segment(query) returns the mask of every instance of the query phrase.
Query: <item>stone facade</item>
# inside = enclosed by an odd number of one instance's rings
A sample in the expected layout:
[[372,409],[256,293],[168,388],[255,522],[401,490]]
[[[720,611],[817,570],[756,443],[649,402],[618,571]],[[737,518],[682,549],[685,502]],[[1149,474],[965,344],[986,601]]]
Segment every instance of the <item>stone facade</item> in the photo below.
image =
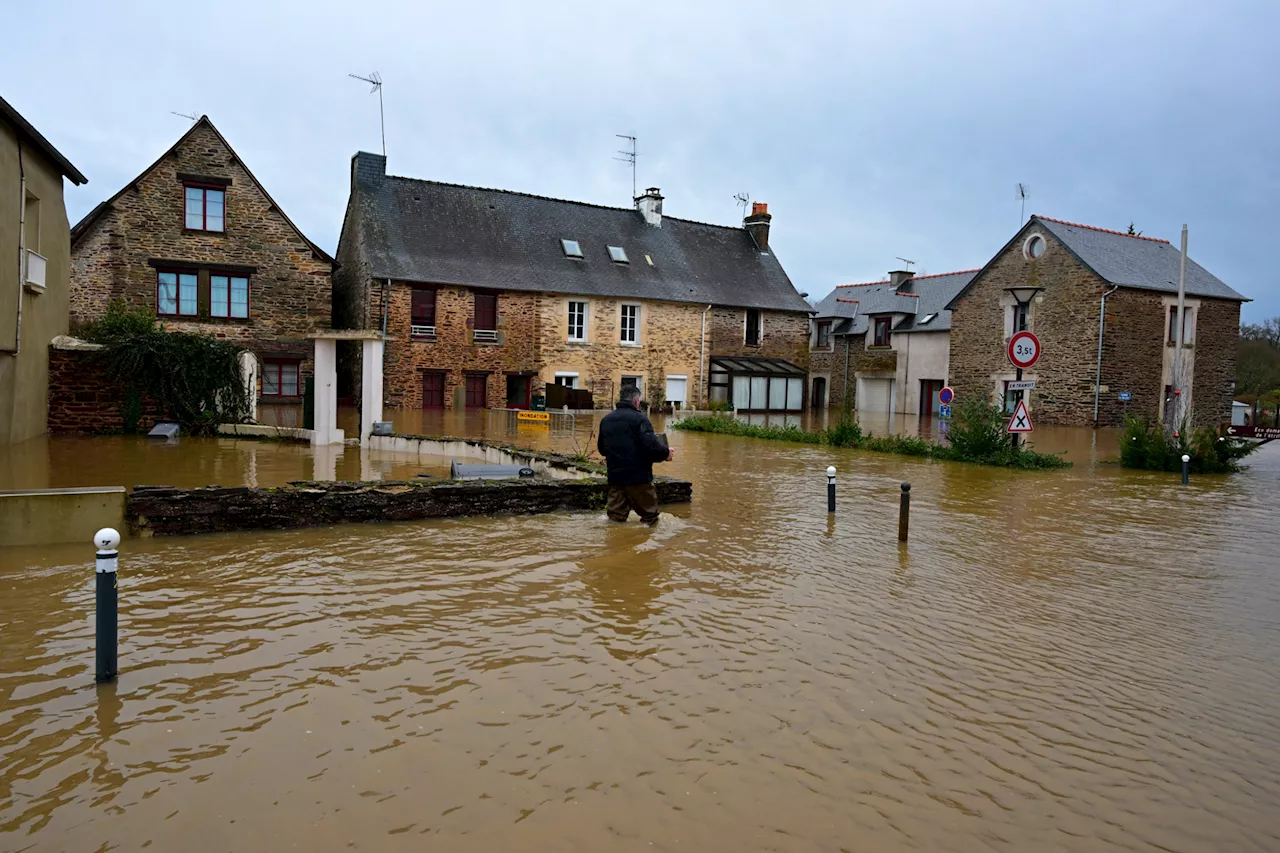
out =
[[748,345],[745,338],[746,309],[716,305],[708,314],[708,351],[711,356],[753,356],[783,359],[805,369],[809,364],[810,322],[807,314],[761,310],[761,336],[759,345]]
[[867,349],[865,334],[833,336],[833,345],[826,349],[812,349],[808,355],[808,369],[811,376],[821,376],[827,379],[829,408],[835,411],[856,409],[856,380],[859,373],[893,374],[897,366],[897,354],[892,350],[881,348]]
[[[103,365],[94,351],[68,350],[49,347],[50,390],[48,401],[48,431],[52,434],[122,433],[126,426],[125,418],[128,395],[125,388],[109,380]],[[138,402],[139,406],[137,427],[143,432],[147,431],[164,415],[156,403],[144,395]]]
[[[953,304],[950,347],[950,379],[958,404],[975,395],[999,404],[1004,381],[1015,379],[1015,368],[1007,361],[1006,344],[1012,332],[1012,297],[1005,289],[1015,286],[1040,286],[1028,312],[1027,328],[1040,339],[1043,355],[1023,378],[1037,381],[1037,387],[1024,395],[1034,423],[1074,426],[1093,426],[1099,307],[1101,296],[1112,288],[1051,234],[1033,221],[1002,249]],[[1167,336],[1165,292],[1121,287],[1108,297],[1099,401],[1099,426],[1118,426],[1126,413],[1159,419],[1164,395],[1162,376]],[[1196,426],[1213,426],[1229,419],[1239,302],[1205,299],[1196,346],[1197,366],[1192,381],[1198,402],[1193,417]],[[1044,237],[1048,247],[1037,260],[1026,259],[1022,245],[1033,232]],[[1128,391],[1133,397],[1126,405],[1118,400],[1119,391]]]
[[[299,393],[312,368],[313,346],[307,335],[331,326],[333,260],[307,240],[285,216],[209,121],[202,118],[176,145],[120,193],[89,215],[72,236],[71,314],[73,326],[99,317],[112,299],[120,299],[131,308],[157,309],[158,269],[193,271],[198,277],[197,315],[160,317],[167,329],[208,334],[248,347],[261,359],[297,360],[300,364]],[[185,186],[194,183],[223,187],[225,194],[225,231],[188,230],[184,217]],[[249,277],[248,319],[211,317],[210,276],[216,273]]]

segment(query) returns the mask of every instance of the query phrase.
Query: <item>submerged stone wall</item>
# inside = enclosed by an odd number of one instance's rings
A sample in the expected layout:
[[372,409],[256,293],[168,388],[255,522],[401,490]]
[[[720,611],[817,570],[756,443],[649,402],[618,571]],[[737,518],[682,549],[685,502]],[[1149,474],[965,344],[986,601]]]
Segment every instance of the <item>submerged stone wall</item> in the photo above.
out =
[[[282,488],[208,487],[181,489],[164,486],[139,486],[128,496],[127,515],[130,532],[136,535],[183,535],[257,529],[288,529],[357,522],[378,522],[479,515],[532,515],[564,510],[603,510],[608,486],[604,479],[553,480],[537,478],[525,480],[354,482],[296,482]],[[689,481],[655,478],[660,504],[691,502],[692,485]]]

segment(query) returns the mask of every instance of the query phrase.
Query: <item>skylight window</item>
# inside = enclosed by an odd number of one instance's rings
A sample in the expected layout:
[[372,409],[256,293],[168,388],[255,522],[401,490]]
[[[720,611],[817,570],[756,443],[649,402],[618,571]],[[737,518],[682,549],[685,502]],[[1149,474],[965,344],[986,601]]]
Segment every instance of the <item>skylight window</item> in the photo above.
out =
[[619,246],[609,246],[608,249],[612,261],[623,264],[630,263],[624,248]]
[[577,240],[563,239],[561,240],[563,252],[567,256],[565,257],[583,259],[583,253]]
[[933,319],[937,316],[936,313],[931,313],[923,317],[920,321],[920,325],[924,325],[929,323]]

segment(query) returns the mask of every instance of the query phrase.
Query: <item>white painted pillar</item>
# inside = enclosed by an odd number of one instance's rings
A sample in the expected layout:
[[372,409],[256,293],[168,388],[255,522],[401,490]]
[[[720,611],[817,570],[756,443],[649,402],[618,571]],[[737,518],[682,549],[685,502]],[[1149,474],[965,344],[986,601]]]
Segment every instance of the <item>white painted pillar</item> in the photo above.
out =
[[362,447],[368,448],[374,422],[383,420],[383,356],[384,342],[380,340],[363,340],[362,345],[362,387],[360,441]]
[[314,433],[312,441],[313,445],[342,444],[344,435],[337,428],[336,362],[336,343],[334,339],[316,338],[315,346],[314,369],[315,373],[314,418]]
[[312,479],[316,481],[336,481],[337,460],[342,451],[338,448],[330,444],[318,444],[313,447],[312,456],[313,470]]

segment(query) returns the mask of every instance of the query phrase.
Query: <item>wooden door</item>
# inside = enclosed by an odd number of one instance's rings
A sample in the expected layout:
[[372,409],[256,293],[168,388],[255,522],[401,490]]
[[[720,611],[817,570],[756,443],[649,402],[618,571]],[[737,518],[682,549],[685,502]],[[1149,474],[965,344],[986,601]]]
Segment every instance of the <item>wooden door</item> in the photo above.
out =
[[466,407],[472,409],[485,407],[487,403],[487,375],[468,375],[465,379],[466,396],[465,403]]
[[423,384],[422,407],[430,409],[444,409],[444,373],[423,373]]

